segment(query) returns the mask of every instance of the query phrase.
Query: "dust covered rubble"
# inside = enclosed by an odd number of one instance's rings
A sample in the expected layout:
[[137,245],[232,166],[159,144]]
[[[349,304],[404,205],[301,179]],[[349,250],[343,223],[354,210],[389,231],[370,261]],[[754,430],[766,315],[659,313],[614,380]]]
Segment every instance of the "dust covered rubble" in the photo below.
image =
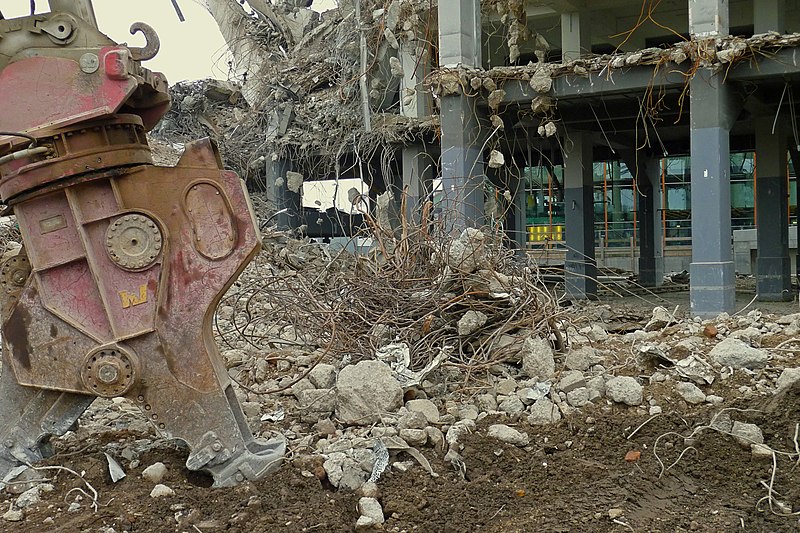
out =
[[[294,452],[288,463],[307,477],[315,477],[338,489],[359,492],[360,528],[380,524],[380,499],[374,495],[384,475],[402,475],[413,468],[440,477],[446,468],[465,476],[465,442],[474,434],[529,453],[547,444],[548,427],[573,420],[590,421],[599,413],[629,412],[645,417],[667,411],[702,409],[717,412],[741,399],[770,396],[793,387],[800,378],[800,314],[778,316],[752,311],[742,316],[721,315],[711,320],[702,320],[657,308],[651,316],[627,315],[606,305],[582,304],[557,317],[557,327],[565,339],[562,350],[556,334],[545,335],[523,330],[497,336],[495,348],[503,357],[468,376],[465,369],[442,360],[410,383],[402,361],[407,351],[397,347],[396,330],[372,324],[373,357],[355,361],[331,354],[297,328],[277,327],[269,321],[269,309],[250,310],[265,315],[257,334],[271,339],[265,347],[255,347],[246,335],[221,335],[227,331],[241,331],[240,308],[224,299],[214,317],[224,360],[248,421],[257,436],[282,435]],[[161,482],[140,460],[167,446],[127,400],[97,400],[82,419],[80,428],[59,439],[61,446],[79,447],[87,439],[96,439],[110,427],[127,430],[137,437],[134,441],[108,443],[102,449],[119,460],[127,472]],[[722,431],[752,448],[754,456],[764,455],[764,438],[759,428],[742,420],[732,420]],[[19,491],[11,498],[11,487],[46,490],[34,480],[31,484],[5,486],[9,509],[4,520],[24,520],[25,506],[36,490],[19,502]],[[458,338],[460,314],[450,318],[453,335]],[[237,283],[244,286],[256,276],[250,271]],[[491,327],[491,316],[471,336]],[[309,253],[304,263],[313,263],[319,259]],[[170,493],[160,488],[157,495]]]

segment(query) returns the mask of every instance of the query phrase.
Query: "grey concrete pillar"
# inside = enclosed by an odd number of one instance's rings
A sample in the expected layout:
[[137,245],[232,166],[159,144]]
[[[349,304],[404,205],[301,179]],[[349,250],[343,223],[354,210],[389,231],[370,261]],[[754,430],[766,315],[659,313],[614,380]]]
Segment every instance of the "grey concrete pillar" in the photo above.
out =
[[417,42],[410,43],[404,40],[400,46],[399,56],[403,70],[403,76],[400,87],[400,112],[402,116],[419,118],[431,115],[430,95],[424,88],[423,83],[425,74],[429,67],[430,59],[427,47]]
[[406,216],[409,221],[418,222],[421,209],[425,201],[429,199],[432,188],[432,184],[435,167],[435,162],[423,145],[419,144],[413,144],[402,147],[402,166],[403,184],[406,200]]
[[788,208],[787,204],[788,188],[786,179],[787,151],[787,137],[782,122],[778,122],[773,131],[773,117],[761,117],[756,120],[756,215],[757,237],[757,292],[759,301],[788,301],[792,300],[791,287],[791,262],[789,257],[788,224]]
[[303,222],[302,199],[302,188],[303,176],[296,172],[291,171],[289,162],[285,159],[279,159],[269,164],[267,170],[267,182],[271,192],[270,196],[274,199],[275,206],[278,213],[276,221],[279,230],[290,230],[299,228]]
[[646,287],[656,287],[663,284],[664,265],[663,228],[661,215],[662,201],[662,195],[660,179],[661,173],[660,159],[640,152],[637,159],[635,154],[624,154],[626,165],[634,176],[636,182],[638,214],[638,229],[640,256],[638,261],[639,273],[639,283]]
[[721,36],[725,36],[729,34],[729,13],[728,0],[689,0],[689,32],[694,37],[703,38]]
[[525,255],[527,246],[527,218],[526,214],[527,200],[526,182],[524,176],[509,181],[509,191],[511,194],[511,203],[506,217],[507,235],[511,242],[514,244],[519,255]]
[[[736,118],[736,111],[732,105],[729,87],[723,83],[723,76],[706,68],[700,68],[690,82],[690,132],[691,154],[692,261],[690,268],[690,306],[693,313],[700,316],[714,316],[723,312],[733,312],[735,304],[735,271],[732,248],[730,186],[730,145],[729,132]],[[689,0],[689,31],[693,38],[698,39],[726,36],[729,32],[728,0]]]
[[564,198],[566,245],[567,249],[565,263],[565,289],[568,297],[580,299],[595,298],[597,291],[597,273],[594,244],[593,175],[592,134],[585,132],[571,132],[569,138],[565,138],[562,143],[564,147]]
[[766,33],[770,31],[774,31],[782,34],[786,31],[785,22],[786,3],[785,0],[757,0],[753,2],[754,6],[754,34]]
[[[482,150],[482,116],[473,98],[460,94],[444,96],[440,99],[441,143],[441,172],[443,192],[442,217],[445,232],[483,225],[484,201],[484,168]],[[439,35],[439,58],[441,66],[454,66],[458,64],[471,67],[481,67],[480,0],[441,0],[438,5]]]
[[569,13],[562,13],[561,20],[562,60],[564,63],[577,59],[583,55],[591,52],[591,27],[587,15],[582,17],[580,12],[573,12]]
[[480,67],[482,63],[481,54],[481,23],[480,0],[441,0],[438,4],[439,54],[439,63],[441,67],[451,67],[459,64],[472,67]]
[[732,251],[730,184],[730,158],[729,133],[737,114],[732,105],[728,86],[724,84],[722,75],[712,72],[708,69],[700,69],[690,83],[690,97],[691,105],[690,120],[691,164],[692,254],[690,291],[691,309],[694,314],[701,316],[714,316],[723,312],[732,312],[735,304],[735,272]]
[[[800,146],[795,146],[794,143],[790,143],[789,150],[795,174],[800,173]],[[795,274],[797,282],[800,286],[800,246],[798,246],[798,252],[796,258],[796,270]],[[796,223],[798,242],[800,245],[800,207],[796,211],[797,218]]]

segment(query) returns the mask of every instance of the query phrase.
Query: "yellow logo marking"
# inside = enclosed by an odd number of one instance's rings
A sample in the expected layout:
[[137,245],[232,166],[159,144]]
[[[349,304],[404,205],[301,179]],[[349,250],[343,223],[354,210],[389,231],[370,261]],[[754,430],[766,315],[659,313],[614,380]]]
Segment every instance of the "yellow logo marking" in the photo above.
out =
[[124,291],[120,291],[119,294],[121,299],[122,307],[125,309],[134,306],[142,304],[147,302],[147,284],[142,284],[139,288],[139,293],[138,295]]

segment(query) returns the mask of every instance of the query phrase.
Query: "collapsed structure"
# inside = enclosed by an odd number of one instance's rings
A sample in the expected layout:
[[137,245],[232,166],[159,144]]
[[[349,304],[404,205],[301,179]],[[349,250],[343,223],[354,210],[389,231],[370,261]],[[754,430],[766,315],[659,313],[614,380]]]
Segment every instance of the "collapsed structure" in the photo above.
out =
[[454,227],[492,223],[502,226],[519,248],[542,248],[565,264],[567,293],[580,298],[596,294],[596,246],[604,256],[616,245],[638,247],[636,269],[644,285],[659,285],[666,260],[671,270],[691,265],[692,312],[708,316],[733,307],[735,266],[730,239],[732,228],[762,227],[757,238],[758,295],[763,300],[790,300],[789,216],[796,206],[796,187],[787,157],[798,158],[792,83],[797,77],[796,49],[800,36],[787,33],[800,23],[790,2],[612,0],[596,2],[562,1],[479,1],[443,0],[436,4],[397,0],[385,4],[349,1],[323,14],[282,2],[206,2],[233,50],[234,68],[253,111],[246,120],[259,132],[249,156],[252,174],[264,175],[279,209],[288,209],[280,224],[302,226],[298,180],[364,178],[373,197],[390,189],[398,211],[401,197],[410,217],[426,199],[433,199]]

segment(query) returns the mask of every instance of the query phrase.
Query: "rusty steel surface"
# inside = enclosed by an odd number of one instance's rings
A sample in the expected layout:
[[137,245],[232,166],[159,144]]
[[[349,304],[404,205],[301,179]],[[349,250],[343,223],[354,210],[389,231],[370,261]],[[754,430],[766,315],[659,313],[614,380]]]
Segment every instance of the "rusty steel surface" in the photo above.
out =
[[[115,115],[105,119],[98,119],[55,129],[42,129],[36,146],[49,148],[48,153],[22,158],[0,165],[0,196],[8,203],[14,203],[17,195],[35,191],[53,182],[84,174],[96,174],[99,170],[131,165],[152,163],[152,158],[141,119],[136,115]],[[5,144],[7,152],[22,143],[17,138],[15,144]],[[0,143],[0,152],[4,145]]]
[[[25,248],[0,266],[3,350],[0,395],[0,478],[14,466],[47,456],[49,436],[63,434],[96,397],[125,397],[135,403],[163,435],[185,441],[191,450],[186,467],[211,473],[216,487],[264,476],[280,466],[286,448],[282,440],[256,440],[248,427],[212,335],[211,320],[218,301],[260,248],[260,235],[244,184],[235,173],[224,171],[217,147],[207,139],[188,144],[176,167],[154,167],[145,134],[167,110],[166,80],[141,68],[137,61],[157,52],[157,36],[146,24],[131,27],[145,33],[148,45],[140,50],[112,44],[91,25],[77,19],[72,12],[30,17],[34,26],[48,28],[51,49],[33,56],[25,55],[25,31],[35,45],[44,42],[28,21],[0,21],[0,55],[14,49],[20,53],[7,64],[0,62],[0,95],[15,95],[0,110],[0,131],[18,131],[34,136],[0,136],[0,156],[13,155],[0,165],[0,198],[14,208]],[[69,46],[84,32],[84,46],[73,52]]]

